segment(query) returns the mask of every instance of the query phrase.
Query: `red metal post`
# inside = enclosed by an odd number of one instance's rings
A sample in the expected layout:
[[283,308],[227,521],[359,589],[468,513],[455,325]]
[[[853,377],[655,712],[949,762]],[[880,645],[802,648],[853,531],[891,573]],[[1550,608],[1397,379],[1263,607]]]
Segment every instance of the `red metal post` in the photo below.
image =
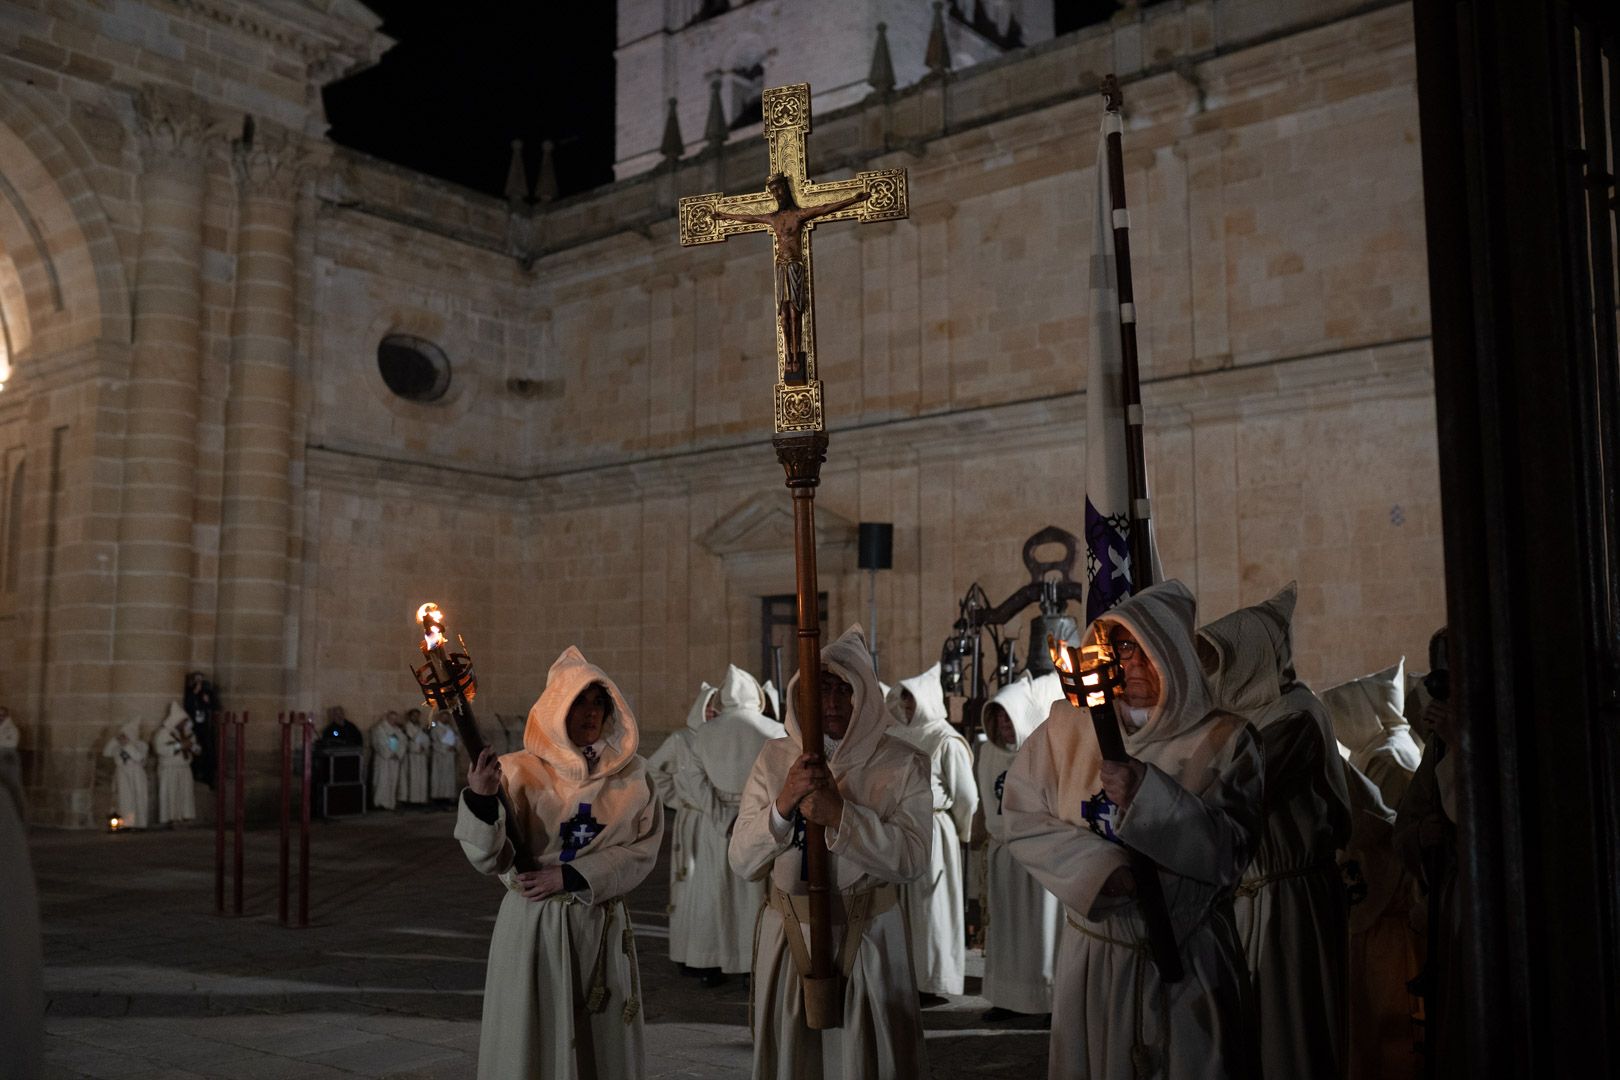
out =
[[235,753],[236,769],[235,784],[234,885],[233,903],[234,913],[239,916],[243,913],[243,890],[245,803],[245,726],[249,719],[249,713],[244,710],[236,724],[236,736]]
[[292,769],[291,723],[295,719],[284,712],[277,715],[281,731],[281,793],[280,816],[278,898],[279,920],[284,927],[288,922],[289,894],[290,792]]
[[300,843],[299,927],[307,927],[309,918],[310,866],[310,831],[312,788],[312,755],[315,725],[314,716],[305,712],[302,716],[303,740],[303,770]]
[[223,914],[225,910],[225,787],[227,778],[226,767],[226,735],[233,718],[232,714],[221,714],[216,711],[211,715],[216,745],[215,780],[215,892],[216,913]]

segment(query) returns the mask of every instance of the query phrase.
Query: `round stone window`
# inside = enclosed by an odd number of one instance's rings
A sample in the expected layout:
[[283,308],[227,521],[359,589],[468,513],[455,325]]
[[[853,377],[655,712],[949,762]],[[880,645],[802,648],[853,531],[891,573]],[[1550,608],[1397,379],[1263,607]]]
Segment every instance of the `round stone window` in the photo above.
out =
[[379,342],[377,353],[378,370],[390,391],[404,399],[421,403],[433,402],[443,398],[450,385],[451,369],[449,359],[441,348],[428,340],[405,334],[389,334]]

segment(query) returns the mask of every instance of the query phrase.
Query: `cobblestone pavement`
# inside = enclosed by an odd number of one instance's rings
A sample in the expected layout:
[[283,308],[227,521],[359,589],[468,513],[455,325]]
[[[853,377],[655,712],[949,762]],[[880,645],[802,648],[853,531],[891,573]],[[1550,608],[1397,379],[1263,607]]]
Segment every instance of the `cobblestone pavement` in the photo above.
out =
[[[110,835],[37,830],[31,837],[45,932],[47,1071],[44,1078],[282,1078],[308,1080],[330,1077],[463,1078],[474,1074],[487,944],[500,896],[489,880],[471,871],[451,837],[452,814],[416,811],[317,824],[313,828],[311,926],[303,930],[282,928],[277,920],[277,831],[248,833],[244,917],[220,917],[213,912],[213,834],[205,829]],[[641,951],[649,1077],[747,1077],[749,1064],[746,978],[704,991],[667,961],[667,869],[663,861],[630,899]],[[1044,1074],[1047,1033],[982,1026],[983,999],[969,995],[925,1012],[928,1054],[936,1078],[1015,1076],[1026,1080]]]

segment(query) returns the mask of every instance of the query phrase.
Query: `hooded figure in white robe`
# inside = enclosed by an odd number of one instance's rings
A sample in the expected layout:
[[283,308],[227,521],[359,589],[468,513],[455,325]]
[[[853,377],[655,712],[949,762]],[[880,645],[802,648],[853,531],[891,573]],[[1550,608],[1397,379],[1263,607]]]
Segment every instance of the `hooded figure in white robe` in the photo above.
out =
[[699,825],[696,831],[692,873],[686,884],[685,897],[697,915],[690,928],[686,964],[699,969],[716,969],[725,974],[738,974],[750,971],[754,925],[764,898],[764,881],[747,879],[732,872],[728,858],[729,842],[748,777],[761,748],[780,734],[780,728],[762,714],[763,694],[755,677],[731,665],[718,692],[719,713],[692,733],[689,752],[676,778],[676,788],[684,804],[697,808]]
[[166,716],[152,740],[152,747],[158,761],[158,818],[161,823],[195,820],[196,815],[194,778],[191,765],[198,751],[197,742],[193,735],[191,718],[178,702],[170,702]]
[[455,799],[459,789],[459,781],[457,765],[457,749],[460,739],[449,712],[439,711],[433,718],[427,732],[431,748],[429,791],[431,799],[435,801]]
[[[571,645],[552,665],[543,691],[529,713],[523,750],[500,757],[500,782],[519,822],[519,831],[539,875],[560,867],[562,888],[538,900],[526,898],[519,866],[504,809],[495,797],[464,791],[454,834],[475,869],[496,876],[506,886],[489,949],[478,1064],[480,1080],[509,1080],[516,1077],[573,1080],[622,1080],[644,1075],[643,1019],[635,939],[624,897],[644,879],[657,860],[664,815],[638,749],[639,735],[634,716],[613,681]],[[598,686],[612,705],[597,739],[581,747],[569,735],[568,716],[575,699]]]
[[431,749],[431,743],[426,729],[420,722],[420,710],[412,709],[406,715],[403,727],[405,735],[405,757],[398,796],[399,801],[409,804],[427,803],[429,795],[428,758]]
[[[788,684],[786,735],[765,745],[749,775],[729,852],[733,871],[752,880],[767,879],[768,898],[756,925],[752,1020],[754,1080],[803,1080],[840,1077],[865,1080],[927,1076],[917,992],[897,885],[915,878],[926,868],[933,829],[928,761],[909,745],[887,735],[888,719],[862,630],[855,625],[822,651],[823,670],[850,687],[850,715],[843,737],[808,749],[823,755],[842,800],[841,825],[825,832],[833,900],[833,952],[843,991],[842,1027],[814,1032],[806,1025],[797,947],[790,945],[789,932],[808,942],[806,865],[799,811],[785,821],[775,804],[803,750],[793,697],[798,675]],[[800,808],[822,793],[807,795]]]
[[1270,1077],[1334,1077],[1344,1075],[1347,1058],[1348,905],[1335,854],[1349,842],[1352,810],[1328,710],[1294,674],[1290,628],[1298,587],[1292,582],[1265,603],[1234,612],[1199,630],[1198,649],[1217,705],[1248,720],[1260,734],[1265,762],[1265,828],[1233,905],[1246,952],[1260,1019],[1260,1044],[1264,1073]]
[[378,718],[367,734],[371,755],[371,786],[373,806],[383,809],[395,809],[398,800],[402,770],[401,764],[406,753],[406,734],[398,722],[398,714],[391,711]]
[[138,721],[132,720],[124,725],[115,736],[104,745],[103,756],[114,761],[114,809],[126,828],[145,828],[151,823],[150,793],[145,763],[149,745],[140,737]]
[[1404,657],[1388,669],[1351,680],[1323,691],[1320,698],[1330,711],[1334,732],[1350,763],[1377,786],[1387,807],[1397,807],[1421,760],[1422,751],[1403,712],[1405,703]]
[[688,713],[684,727],[668,735],[648,762],[649,775],[662,805],[675,811],[671,832],[669,923],[669,957],[676,963],[689,966],[688,953],[693,924],[700,914],[686,899],[686,886],[691,876],[700,816],[697,808],[683,801],[676,789],[676,776],[689,758],[692,736],[716,710],[712,702],[719,690],[704,681]]
[[[907,909],[918,988],[922,994],[960,995],[964,992],[965,924],[962,845],[969,842],[979,796],[973,773],[973,756],[966,740],[948,722],[938,663],[919,675],[903,680],[890,694],[891,736],[911,745],[930,760],[933,809],[933,836],[929,865],[918,880],[902,886],[902,897]],[[904,695],[911,696],[911,708],[907,711]]]
[[[1033,680],[1023,676],[999,690],[986,707],[986,741],[981,749],[976,771],[983,820],[987,836],[983,997],[996,1009],[1009,1013],[1037,1015],[1052,1012],[1054,967],[1062,922],[1062,905],[1012,855],[1008,847],[1008,825],[1004,807],[1004,787],[1007,773],[1027,739],[1047,718],[1052,705],[1063,696],[1057,674],[1050,673]],[[1004,714],[1011,729],[1008,739],[999,718]]]
[[[1168,580],[1124,601],[1088,628],[1086,641],[1127,631],[1139,646],[1141,659],[1126,664],[1127,679],[1148,660],[1161,682],[1156,704],[1132,709],[1122,700],[1116,705],[1136,787],[1121,807],[1102,784],[1102,761],[1090,716],[1063,700],[1053,703],[1047,722],[1031,734],[1006,777],[1003,801],[1012,853],[1067,909],[1056,969],[1049,1074],[1052,1079],[1124,1080],[1133,1077],[1252,1079],[1257,1069],[1250,981],[1230,902],[1263,832],[1263,761],[1258,737],[1246,721],[1215,707],[1194,647],[1195,603],[1184,584]],[[1122,842],[1155,861],[1186,975],[1177,983],[1165,983],[1151,960]]]

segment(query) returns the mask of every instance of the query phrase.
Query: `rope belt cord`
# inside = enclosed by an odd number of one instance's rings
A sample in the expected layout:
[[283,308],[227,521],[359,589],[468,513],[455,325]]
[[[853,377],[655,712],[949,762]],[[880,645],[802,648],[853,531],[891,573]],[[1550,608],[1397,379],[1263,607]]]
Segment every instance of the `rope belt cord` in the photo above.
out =
[[1337,863],[1330,861],[1322,861],[1304,866],[1282,870],[1252,878],[1244,879],[1234,892],[1234,898],[1248,898],[1257,895],[1264,887],[1281,881],[1309,877],[1317,874],[1338,873]]
[[[604,921],[593,969],[592,977],[585,1004],[588,1012],[599,1013],[605,1010],[609,994],[606,982],[606,966],[613,922],[615,912],[624,913],[624,903],[622,898],[616,898],[601,905],[604,910]],[[625,912],[625,920],[628,928],[628,916]]]
[[[622,949],[630,964],[631,984],[631,992],[622,1012],[624,1023],[629,1026],[640,1012],[639,960],[637,956],[634,929],[627,910],[625,910],[625,927],[623,932]],[[622,897],[618,902],[623,910]]]
[[[1152,1047],[1146,1042],[1144,1027],[1144,1000],[1146,971],[1152,957],[1151,943],[1146,939],[1124,940],[1115,938],[1089,928],[1076,921],[1072,914],[1065,912],[1065,918],[1068,925],[1085,936],[1110,945],[1130,950],[1133,957],[1133,977],[1134,987],[1133,1018],[1134,1038],[1130,1056],[1134,1075],[1139,1080],[1151,1076],[1153,1071]],[[1163,1057],[1168,1060],[1169,1021],[1166,987],[1161,978],[1158,989]]]

